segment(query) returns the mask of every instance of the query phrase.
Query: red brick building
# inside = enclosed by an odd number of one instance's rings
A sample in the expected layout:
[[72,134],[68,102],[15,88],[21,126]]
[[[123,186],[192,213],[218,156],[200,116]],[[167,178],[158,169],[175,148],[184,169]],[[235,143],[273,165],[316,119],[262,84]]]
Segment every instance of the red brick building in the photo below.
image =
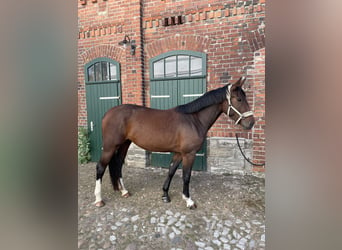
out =
[[[185,84],[196,84],[189,89],[194,92],[183,96],[194,98],[200,94],[198,91],[202,88],[205,92],[236,81],[242,75],[248,77],[245,87],[248,100],[255,114],[256,122],[254,128],[248,132],[242,130],[223,114],[210,129],[204,155],[205,161],[203,170],[222,172],[239,172],[264,171],[264,167],[253,167],[243,159],[236,146],[235,139],[236,131],[242,138],[242,144],[247,155],[255,162],[265,162],[265,39],[264,35],[265,23],[265,0],[254,0],[244,1],[232,0],[228,1],[174,0],[117,1],[109,0],[79,0],[78,5],[79,28],[78,39],[78,125],[94,130],[100,125],[91,121],[91,112],[99,114],[109,107],[123,103],[132,103],[149,107],[166,108],[180,104],[180,98],[173,99],[168,92],[173,91],[178,93],[184,90],[175,89],[184,80]],[[151,154],[140,151],[134,145],[128,158],[128,162],[134,162],[135,157],[140,159],[143,165],[150,165]],[[181,79],[178,74],[172,75],[172,67],[184,62],[191,66],[185,80]],[[103,95],[112,88],[116,90],[105,97],[99,97],[102,102],[93,105],[92,97],[97,102],[95,91]],[[155,79],[161,69],[168,83],[167,88]],[[183,98],[182,103],[188,101]],[[123,40],[127,42],[124,47]],[[200,73],[194,73],[198,69]],[[98,113],[97,108],[101,109]]]

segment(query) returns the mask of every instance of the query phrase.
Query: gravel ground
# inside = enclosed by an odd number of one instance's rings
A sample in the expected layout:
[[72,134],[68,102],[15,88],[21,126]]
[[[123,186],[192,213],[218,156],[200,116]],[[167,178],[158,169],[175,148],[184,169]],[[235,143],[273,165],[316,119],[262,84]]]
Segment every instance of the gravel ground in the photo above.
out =
[[102,196],[106,204],[103,208],[98,208],[93,205],[95,198],[93,193],[95,185],[95,162],[79,166],[78,202],[79,206],[78,219],[78,249],[121,249],[125,250],[146,249],[265,249],[265,208],[264,179],[251,176],[227,175],[217,175],[204,172],[193,172],[190,185],[190,191],[192,198],[197,204],[197,209],[193,210],[186,208],[186,204],[182,197],[182,182],[180,169],[173,178],[169,193],[172,203],[164,203],[161,198],[162,194],[162,186],[167,174],[168,169],[154,168],[130,168],[124,167],[123,174],[126,187],[132,195],[128,198],[122,198],[120,192],[114,192],[110,182],[108,171],[104,175],[102,187]]

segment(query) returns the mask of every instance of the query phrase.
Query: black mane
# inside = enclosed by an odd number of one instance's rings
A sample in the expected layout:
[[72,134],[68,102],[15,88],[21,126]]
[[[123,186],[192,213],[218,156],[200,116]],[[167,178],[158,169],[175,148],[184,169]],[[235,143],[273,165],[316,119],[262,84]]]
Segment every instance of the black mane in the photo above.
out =
[[204,95],[193,101],[187,104],[181,105],[176,107],[176,111],[180,112],[181,113],[188,114],[192,113],[197,112],[211,105],[216,104],[222,103],[226,98],[226,96],[227,84],[226,86],[206,92]]

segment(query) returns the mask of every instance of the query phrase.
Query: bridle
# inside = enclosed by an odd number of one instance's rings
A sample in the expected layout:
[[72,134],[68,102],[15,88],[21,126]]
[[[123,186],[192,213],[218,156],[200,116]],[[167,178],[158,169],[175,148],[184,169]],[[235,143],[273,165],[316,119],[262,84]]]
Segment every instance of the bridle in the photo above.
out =
[[228,106],[227,115],[229,116],[230,109],[231,109],[236,112],[239,116],[239,117],[235,123],[236,126],[240,121],[241,119],[246,118],[253,115],[253,111],[248,111],[241,114],[232,104],[231,101],[231,95],[230,90],[232,86],[230,83],[227,88],[226,95],[228,102]]

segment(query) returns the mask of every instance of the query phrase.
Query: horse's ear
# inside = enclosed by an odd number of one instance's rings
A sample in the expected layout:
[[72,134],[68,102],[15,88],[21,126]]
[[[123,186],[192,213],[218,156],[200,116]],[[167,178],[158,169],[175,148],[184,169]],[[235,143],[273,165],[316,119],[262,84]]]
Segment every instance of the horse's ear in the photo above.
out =
[[245,82],[246,81],[246,77],[243,76],[241,77],[240,78],[234,85],[238,87],[242,87],[242,86]]

